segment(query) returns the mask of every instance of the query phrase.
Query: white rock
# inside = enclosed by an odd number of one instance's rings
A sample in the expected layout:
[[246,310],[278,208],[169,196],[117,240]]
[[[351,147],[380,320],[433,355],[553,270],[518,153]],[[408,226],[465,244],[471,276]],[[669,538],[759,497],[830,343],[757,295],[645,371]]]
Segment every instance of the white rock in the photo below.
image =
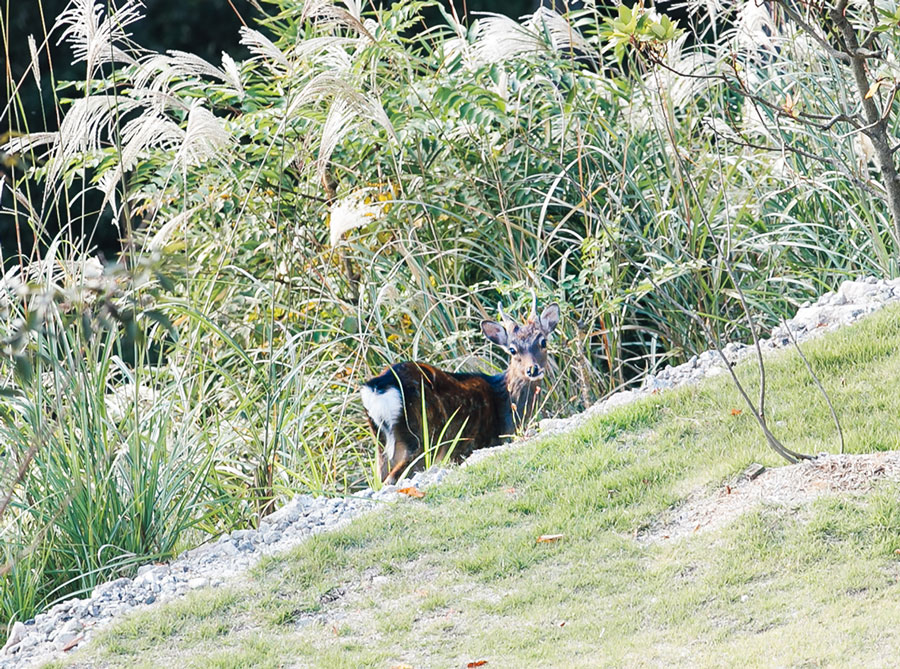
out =
[[12,654],[10,651],[21,642],[26,632],[26,627],[22,622],[16,621],[13,625],[8,638],[0,653],[0,655]]

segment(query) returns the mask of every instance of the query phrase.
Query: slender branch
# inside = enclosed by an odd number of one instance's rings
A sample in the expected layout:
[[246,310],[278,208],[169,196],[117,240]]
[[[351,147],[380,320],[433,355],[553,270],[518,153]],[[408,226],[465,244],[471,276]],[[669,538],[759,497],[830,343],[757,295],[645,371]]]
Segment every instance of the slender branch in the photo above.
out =
[[851,59],[850,55],[836,49],[816,30],[797,13],[789,3],[782,0],[776,0],[777,4],[781,7],[789,19],[797,25],[820,45],[826,52],[830,56],[846,64],[850,63]]
[[[881,198],[885,195],[883,191],[879,191],[852,173],[848,167],[838,159],[812,153],[803,149],[784,143],[779,146],[769,146],[752,142],[740,134],[740,139],[723,134],[711,124],[707,126],[716,136],[733,145],[741,147],[764,151],[782,153],[786,151],[818,162],[822,164],[833,168],[840,172],[858,187],[874,197]],[[900,150],[900,143],[895,149]]]
[[783,317],[782,324],[797,352],[803,361],[810,375],[825,399],[838,432],[840,445],[840,453],[843,454],[845,450],[845,443],[841,425],[830,397],[819,379],[815,373],[811,365],[799,346],[792,331]]
[[[760,396],[759,405],[755,406],[731,366],[711,329],[700,316],[673,300],[673,304],[702,328],[709,338],[726,367],[736,387],[755,418],[771,448],[792,464],[802,459],[814,459],[812,456],[793,451],[782,444],[768,427],[765,415],[765,395],[766,373],[759,338],[746,297],[719,239],[715,234],[707,210],[703,206],[699,207],[702,219],[725,270],[737,294],[747,321],[756,352],[760,383]],[[697,202],[701,200],[695,184],[686,169],[684,159],[676,149],[674,155],[679,167],[678,173]],[[671,126],[669,115],[664,115],[668,133],[674,144],[674,130]]]

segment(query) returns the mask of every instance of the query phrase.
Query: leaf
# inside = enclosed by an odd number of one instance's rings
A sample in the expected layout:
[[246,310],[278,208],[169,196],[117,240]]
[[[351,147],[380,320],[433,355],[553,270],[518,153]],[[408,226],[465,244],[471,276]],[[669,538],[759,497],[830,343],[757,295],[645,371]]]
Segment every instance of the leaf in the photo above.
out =
[[483,665],[487,664],[487,660],[478,660],[470,662],[465,666],[469,669],[483,666]]
[[159,283],[164,290],[171,293],[175,291],[175,283],[170,277],[163,273],[158,271],[154,271],[154,274]]
[[740,409],[733,408],[730,412],[732,416],[737,416],[742,414],[742,410]]
[[33,368],[29,359],[23,355],[14,355],[15,375],[20,384],[27,385],[31,383],[33,376]]
[[556,542],[563,538],[566,535],[560,534],[549,534],[547,535],[542,535],[537,538],[537,543],[547,543]]
[[873,83],[867,92],[865,96],[864,96],[866,100],[870,99],[875,96],[878,90],[882,83],[881,79],[874,81]]
[[427,494],[425,492],[420,490],[414,486],[402,488],[397,490],[398,493],[406,495],[415,498],[424,498]]
[[165,329],[169,333],[173,340],[178,341],[178,333],[171,321],[163,312],[153,309],[155,310],[149,310],[144,312],[144,316],[153,321]]

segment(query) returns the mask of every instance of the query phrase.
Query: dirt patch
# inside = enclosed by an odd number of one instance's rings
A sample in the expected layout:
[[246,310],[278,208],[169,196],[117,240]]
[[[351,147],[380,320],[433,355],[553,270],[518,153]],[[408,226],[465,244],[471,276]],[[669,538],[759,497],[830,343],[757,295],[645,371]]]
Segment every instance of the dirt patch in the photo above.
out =
[[648,530],[638,533],[637,539],[643,543],[676,540],[695,533],[723,527],[744,513],[763,503],[791,507],[800,506],[826,494],[868,492],[880,480],[900,481],[900,451],[888,451],[871,454],[851,455],[825,455],[793,465],[769,469],[754,477],[753,467],[733,481],[725,484],[711,493],[705,490],[693,492],[683,505],[673,510]]

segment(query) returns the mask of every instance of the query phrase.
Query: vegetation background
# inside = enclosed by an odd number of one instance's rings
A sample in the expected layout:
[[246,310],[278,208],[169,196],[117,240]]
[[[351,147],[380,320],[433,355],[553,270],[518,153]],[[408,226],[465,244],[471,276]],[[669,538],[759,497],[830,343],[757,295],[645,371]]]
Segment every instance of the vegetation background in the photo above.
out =
[[[11,131],[4,146],[0,433],[0,620],[22,620],[56,600],[233,528],[257,523],[282,497],[300,490],[341,495],[377,481],[355,384],[393,361],[422,358],[452,369],[500,370],[505,360],[478,336],[477,323],[502,299],[511,313],[526,309],[529,289],[564,306],[544,415],[570,413],[721,340],[744,339],[849,274],[896,275],[897,236],[881,154],[886,137],[896,137],[897,8],[854,4],[833,16],[825,5],[778,3],[684,3],[684,27],[647,6],[583,6],[563,14],[543,8],[519,19],[456,13],[434,2],[406,0],[393,4],[280,0],[204,9],[205,5],[73,0],[62,7],[36,2],[47,21],[32,29],[35,5],[5,4],[2,25],[8,62],[3,125]],[[179,33],[189,22],[182,11],[239,39],[239,49]],[[845,13],[860,37],[855,48],[839,33]],[[852,67],[868,60],[863,93]]]

